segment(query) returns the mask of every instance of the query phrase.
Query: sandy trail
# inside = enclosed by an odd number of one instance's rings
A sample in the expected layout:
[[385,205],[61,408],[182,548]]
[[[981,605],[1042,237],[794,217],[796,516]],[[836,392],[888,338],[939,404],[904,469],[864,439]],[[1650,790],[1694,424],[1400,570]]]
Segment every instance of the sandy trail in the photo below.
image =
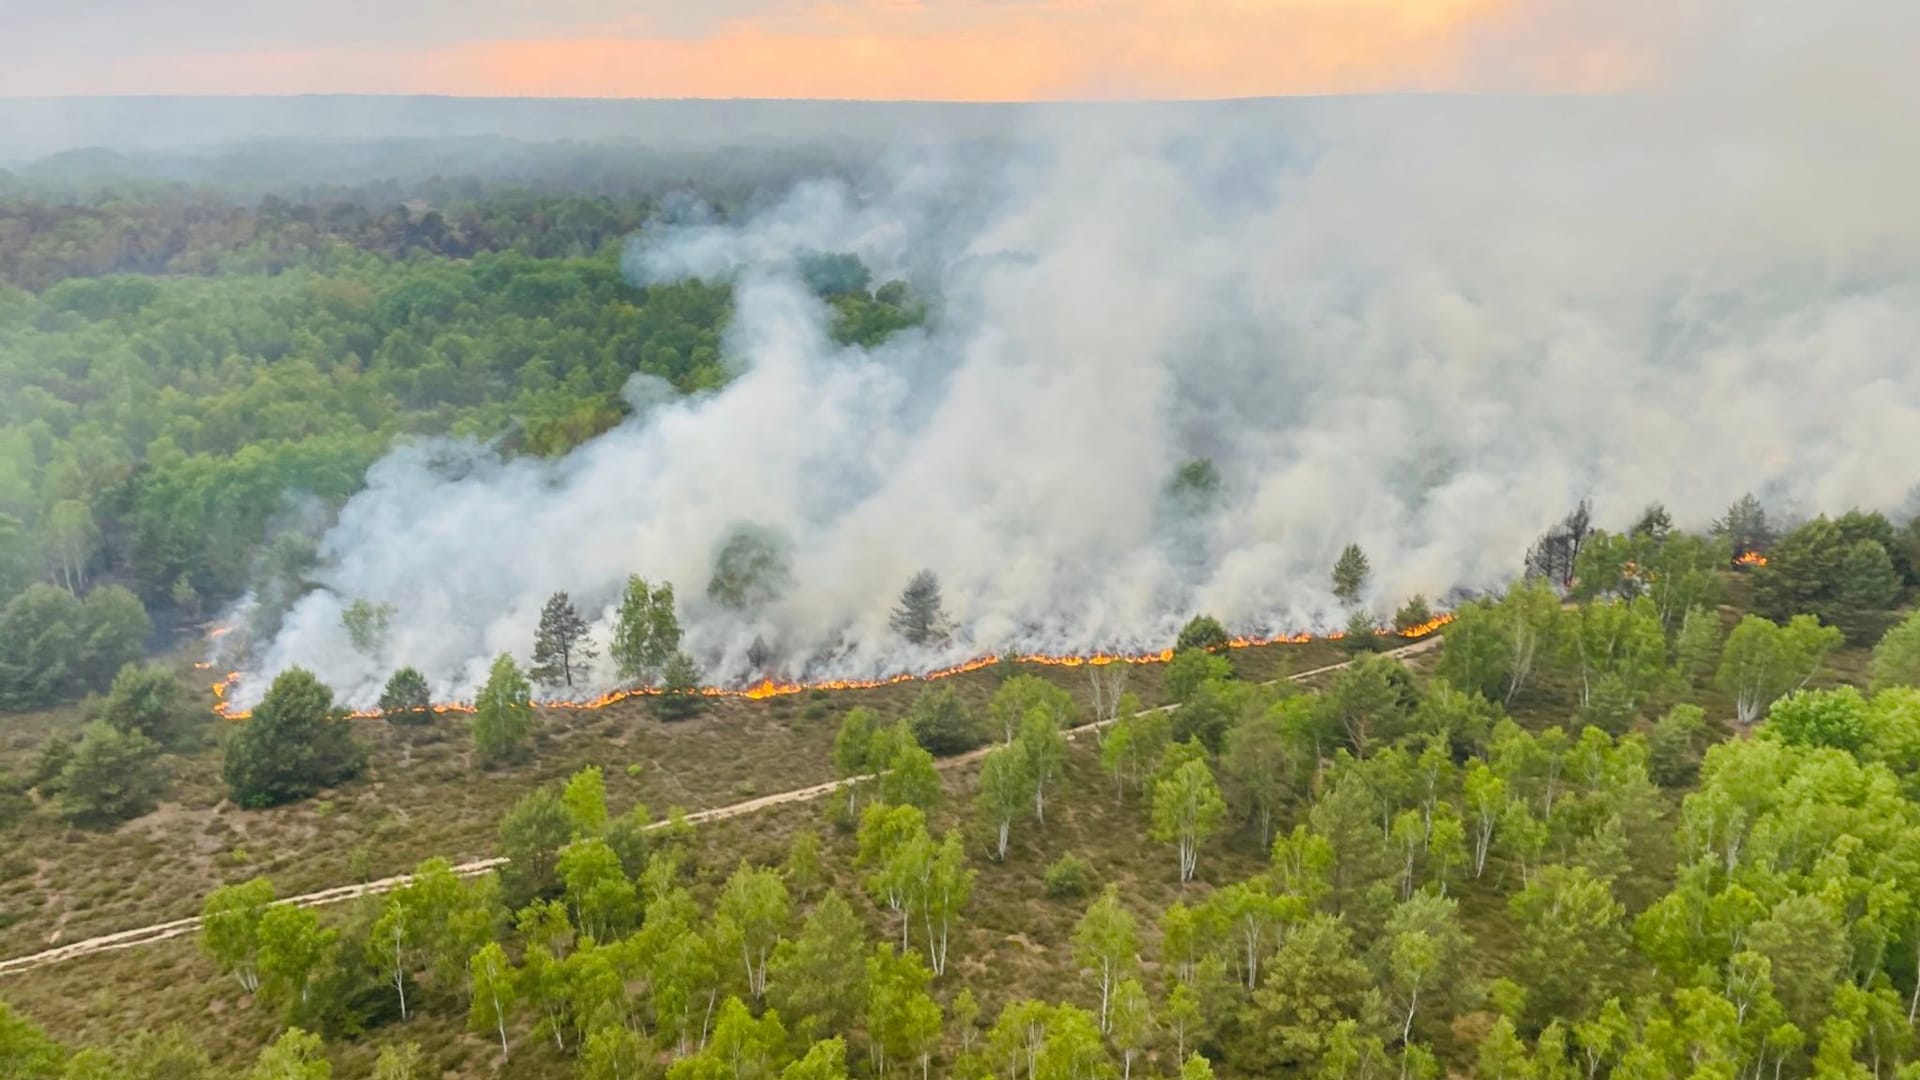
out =
[[[196,932],[201,924],[199,917],[189,917],[73,942],[26,956],[0,961],[0,976],[15,974],[95,954],[156,943]],[[686,814],[685,820],[693,825],[747,815],[772,807],[815,799],[870,778],[854,776]],[[302,907],[317,907],[388,892],[409,884],[413,875],[402,874],[362,883],[334,887],[275,901]],[[509,861],[503,857],[492,857],[459,864],[452,869],[457,876],[470,877],[485,873]],[[1441,635],[1435,634],[1382,653],[1403,658],[1428,651],[1440,645]],[[995,747],[989,746],[937,761],[937,768],[948,769],[979,761]],[[1354,662],[1350,660],[1288,675],[1288,681],[1301,681],[1344,669]],[[1065,736],[1071,740],[1100,727],[1101,721],[1069,729]],[[1148,712],[1170,711],[1177,706],[1166,704]],[[654,829],[668,824],[663,821],[654,823]]]

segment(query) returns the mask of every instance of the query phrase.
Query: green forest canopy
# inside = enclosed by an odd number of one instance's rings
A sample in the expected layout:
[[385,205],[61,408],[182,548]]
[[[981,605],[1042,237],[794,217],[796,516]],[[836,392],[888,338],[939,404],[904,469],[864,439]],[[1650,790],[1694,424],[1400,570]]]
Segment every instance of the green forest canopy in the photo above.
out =
[[[721,386],[729,376],[722,353],[732,294],[724,282],[635,287],[619,273],[619,243],[646,221],[655,203],[644,197],[569,196],[467,188],[446,209],[266,197],[250,207],[166,189],[146,200],[0,195],[0,609],[37,580],[80,592],[99,582],[127,586],[148,606],[188,618],[252,585],[260,570],[296,580],[307,557],[300,534],[278,535],[303,510],[336,506],[361,486],[366,468],[401,436],[451,434],[498,440],[509,452],[558,455],[616,424],[626,412],[619,391],[638,372],[689,393]],[[898,282],[867,291],[865,269],[845,255],[822,280],[844,341],[870,344],[919,319],[919,308]]]

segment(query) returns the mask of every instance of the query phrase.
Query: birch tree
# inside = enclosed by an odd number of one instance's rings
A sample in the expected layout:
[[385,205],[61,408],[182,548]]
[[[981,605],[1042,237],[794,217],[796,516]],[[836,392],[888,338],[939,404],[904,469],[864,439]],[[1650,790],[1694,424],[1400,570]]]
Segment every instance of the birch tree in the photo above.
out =
[[1542,657],[1553,655],[1559,642],[1562,611],[1559,597],[1552,588],[1543,584],[1528,584],[1514,587],[1496,607],[1508,649],[1505,667],[1507,682],[1504,700],[1509,705],[1524,691]]
[[1091,702],[1093,710],[1093,722],[1097,724],[1104,740],[1107,728],[1115,723],[1121,714],[1122,704],[1126,697],[1126,687],[1131,665],[1123,661],[1116,660],[1108,662],[1088,664]]
[[1144,1053],[1154,1031],[1148,996],[1138,979],[1128,978],[1121,981],[1113,992],[1108,1026],[1111,1039],[1122,1058],[1122,1080],[1130,1080],[1132,1063]]
[[1411,1042],[1413,1028],[1422,1007],[1458,997],[1462,963],[1471,946],[1459,923],[1455,901],[1422,891],[1402,902],[1390,914],[1383,932],[1369,954],[1375,974],[1391,1001],[1403,1046]]
[[1136,970],[1138,963],[1138,938],[1137,925],[1132,915],[1120,904],[1116,886],[1109,884],[1089,907],[1077,925],[1072,940],[1076,961],[1092,975],[1100,997],[1099,1024],[1102,1034],[1109,1030],[1112,995],[1118,984]]
[[311,910],[286,904],[275,904],[266,908],[260,917],[258,965],[262,988],[275,998],[290,1003],[307,1003],[312,976],[333,949],[339,933],[335,929],[321,927],[318,918]]
[[935,976],[943,975],[946,969],[951,928],[959,913],[970,898],[977,872],[966,866],[965,854],[959,834],[949,831],[927,862],[919,891],[922,915],[927,933],[929,963]]
[[773,870],[751,868],[743,861],[727,881],[718,905],[718,916],[733,929],[729,937],[737,941],[746,976],[749,993],[757,1000],[765,997],[768,962],[791,916],[791,903],[784,880]]
[[1043,823],[1047,790],[1064,761],[1067,746],[1057,720],[1046,709],[1034,708],[1027,713],[1021,724],[1018,740],[1018,747],[1026,765],[1028,779],[1032,786],[1034,813],[1037,821]]
[[468,964],[471,999],[469,1011],[469,1029],[477,1033],[496,1032],[505,1058],[511,1056],[505,1023],[518,1004],[518,986],[515,972],[504,950],[498,942],[489,942],[470,957]]
[[254,878],[244,883],[216,889],[208,895],[202,909],[200,941],[203,949],[251,995],[259,990],[260,925],[267,909],[274,901],[274,888],[266,878]]
[[1022,674],[1008,679],[997,688],[989,704],[989,714],[1000,729],[1005,742],[1011,743],[1022,733],[1028,716],[1037,711],[1043,713],[1056,730],[1071,726],[1076,711],[1071,695],[1043,678]]
[[926,878],[926,866],[934,856],[934,845],[926,828],[924,814],[916,807],[873,804],[865,810],[858,834],[857,865],[871,869],[866,881],[870,894],[898,917],[900,925],[900,949],[910,949],[910,931],[918,899],[917,890]]
[[1790,690],[1805,686],[1818,672],[1826,657],[1843,642],[1843,635],[1837,628],[1821,626],[1814,616],[1798,615],[1784,627],[1755,615],[1746,615],[1726,638],[1716,682],[1721,690],[1735,699],[1737,719],[1744,724],[1756,722],[1772,702]]
[[1189,760],[1155,784],[1150,835],[1155,840],[1176,845],[1180,881],[1182,885],[1193,878],[1199,845],[1216,832],[1227,810],[1213,775],[1205,760]]
[[1107,733],[1101,748],[1102,768],[1114,779],[1116,802],[1120,802],[1127,787],[1141,790],[1158,765],[1166,746],[1171,740],[1171,722],[1167,712],[1161,710],[1143,711],[1130,693],[1118,719]]
[[1030,808],[1033,784],[1023,748],[1019,743],[992,749],[982,761],[975,805],[980,818],[995,833],[995,860],[1004,862],[1008,849],[1012,824]]

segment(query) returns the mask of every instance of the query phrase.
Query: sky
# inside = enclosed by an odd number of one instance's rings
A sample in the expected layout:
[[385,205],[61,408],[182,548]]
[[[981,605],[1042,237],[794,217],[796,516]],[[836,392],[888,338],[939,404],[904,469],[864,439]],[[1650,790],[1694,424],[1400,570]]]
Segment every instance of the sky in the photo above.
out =
[[916,99],[991,101],[1226,98],[1275,95],[1422,91],[1577,93],[1631,89],[1646,75],[1648,43],[1612,32],[1652,6],[1644,0],[1600,4],[1523,0],[276,0],[7,0],[7,32],[0,36],[0,96],[133,94],[422,93],[485,96]]

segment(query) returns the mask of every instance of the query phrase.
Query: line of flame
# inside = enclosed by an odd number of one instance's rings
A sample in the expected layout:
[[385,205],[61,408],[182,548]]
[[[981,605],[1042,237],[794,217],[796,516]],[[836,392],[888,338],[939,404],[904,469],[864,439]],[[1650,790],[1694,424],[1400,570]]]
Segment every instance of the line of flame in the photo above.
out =
[[1740,566],[1766,566],[1768,561],[1766,556],[1757,551],[1747,551],[1734,558],[1734,564]]
[[[983,669],[1002,661],[998,654],[975,658],[955,665],[920,674],[902,673],[878,679],[840,679],[807,683],[767,679],[747,688],[703,687],[696,692],[705,697],[762,700],[816,690],[829,691],[873,689],[915,682],[935,681]],[[1012,658],[1018,663],[1072,668],[1120,663],[1139,665],[1166,663],[1173,658],[1172,648],[1151,653],[1129,654],[1100,652],[1090,655],[1019,654]],[[634,698],[661,696],[663,689],[644,687],[612,691],[586,701],[545,701],[536,703],[545,709],[586,711],[600,709]],[[215,701],[213,713],[227,720],[242,720],[250,717],[250,710],[233,709],[226,697],[240,678],[240,672],[231,672],[211,685]],[[1228,648],[1234,649],[1281,644],[1305,644],[1314,640],[1314,636],[1305,632],[1271,636],[1236,636],[1227,641]],[[1430,636],[1452,621],[1454,616],[1445,612],[1419,624],[1398,630],[1381,630],[1381,634],[1411,641]],[[466,714],[476,711],[471,702],[434,703],[430,708],[435,714]],[[381,719],[386,714],[380,709],[363,709],[348,713],[354,719]],[[1323,640],[1338,641],[1345,637],[1344,631],[1328,633]]]

